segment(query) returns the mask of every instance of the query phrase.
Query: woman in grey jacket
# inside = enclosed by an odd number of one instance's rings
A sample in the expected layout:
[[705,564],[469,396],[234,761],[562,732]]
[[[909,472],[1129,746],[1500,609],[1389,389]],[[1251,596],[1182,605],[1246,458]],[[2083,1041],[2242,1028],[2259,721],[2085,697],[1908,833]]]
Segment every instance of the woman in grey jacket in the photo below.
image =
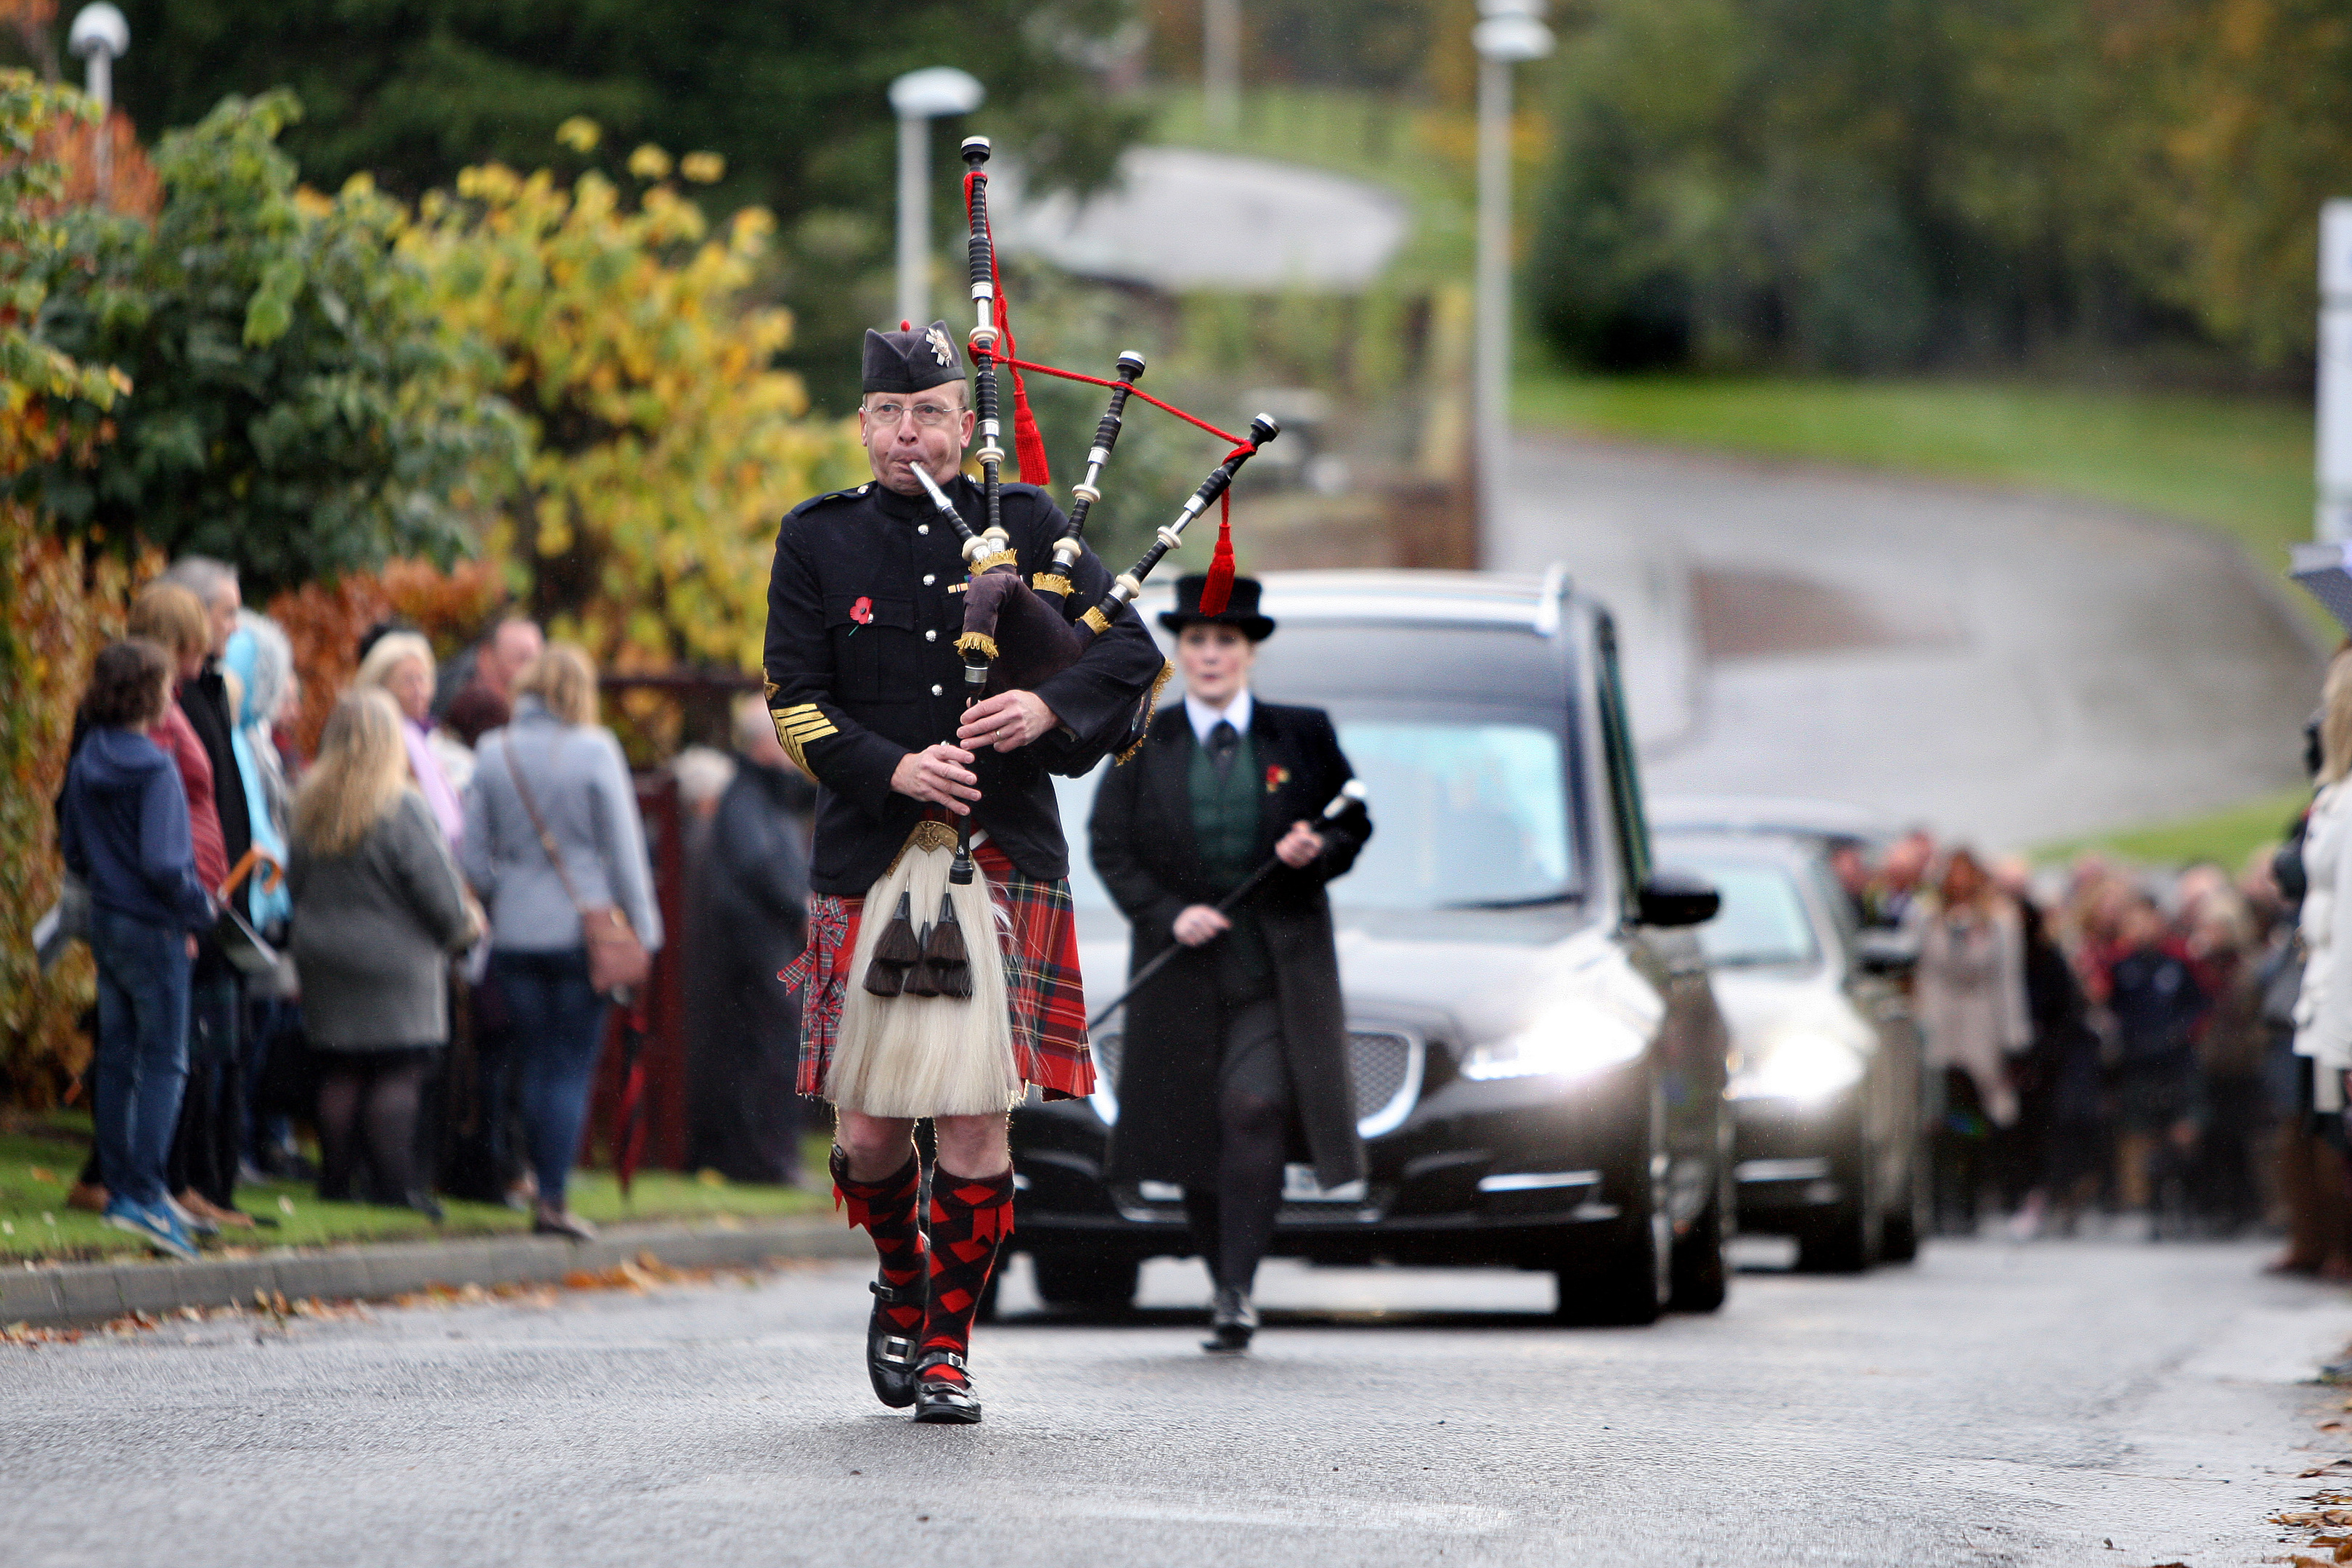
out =
[[[586,1113],[592,1075],[608,1005],[592,986],[582,911],[611,906],[620,910],[648,951],[660,946],[662,931],[635,788],[616,739],[597,724],[594,667],[576,646],[551,645],[519,678],[513,721],[478,742],[475,773],[466,793],[461,857],[467,876],[490,910],[491,979],[504,996],[516,1042],[519,1096],[539,1190],[534,1231],[590,1238],[593,1228],[567,1210],[565,1186]],[[554,847],[543,846],[534,811]]]
[[415,1208],[438,1220],[441,1212],[416,1175],[414,1149],[421,1091],[448,1036],[447,956],[478,940],[479,923],[432,811],[409,784],[398,710],[382,691],[362,689],[343,695],[324,727],[320,754],[295,803],[287,876],[292,899],[292,951],[302,993],[307,1037],[325,1065],[317,1098],[322,1163],[319,1191],[324,1200],[350,1201],[358,1144],[364,1138],[374,1201]]

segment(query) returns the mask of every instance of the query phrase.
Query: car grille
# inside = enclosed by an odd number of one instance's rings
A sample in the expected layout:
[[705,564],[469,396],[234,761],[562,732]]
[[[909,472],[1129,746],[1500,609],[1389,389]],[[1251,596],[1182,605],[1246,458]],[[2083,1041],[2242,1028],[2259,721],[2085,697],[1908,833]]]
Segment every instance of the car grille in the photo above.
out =
[[[1418,1036],[1401,1031],[1353,1030],[1349,1034],[1349,1063],[1361,1137],[1377,1137],[1401,1125],[1418,1101],[1426,1058],[1426,1045]],[[1099,1085],[1093,1101],[1107,1123],[1117,1121],[1118,1107],[1115,1096],[1124,1033],[1110,1030],[1094,1037],[1091,1045]]]

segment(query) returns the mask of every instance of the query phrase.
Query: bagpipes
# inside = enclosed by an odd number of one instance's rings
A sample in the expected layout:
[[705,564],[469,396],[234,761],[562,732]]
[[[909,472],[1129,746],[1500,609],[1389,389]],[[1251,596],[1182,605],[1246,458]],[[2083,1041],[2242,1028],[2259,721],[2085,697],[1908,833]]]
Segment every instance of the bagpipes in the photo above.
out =
[[[1146,361],[1132,350],[1120,354],[1110,380],[1020,360],[1005,308],[987,208],[989,138],[975,135],[963,142],[971,296],[978,317],[970,335],[984,511],[976,531],[920,464],[913,470],[956,539],[970,574],[958,649],[963,658],[965,705],[1008,690],[1030,689],[1069,668],[1140,594],[1146,578],[1213,502],[1224,506],[1201,608],[1213,616],[1225,607],[1234,574],[1228,491],[1239,468],[1280,430],[1271,416],[1258,414],[1242,438],[1137,389]],[[847,994],[827,1097],[876,1115],[974,1114],[1008,1108],[1024,1090],[1013,1061],[995,911],[971,855],[972,816],[967,812],[952,826],[930,818],[919,823],[863,907],[891,911],[887,921],[861,920],[850,972],[863,978]],[[1093,605],[1073,616],[1074,566],[1084,548],[1084,529],[1134,396],[1228,442],[1232,447],[1134,565]],[[1025,582],[1001,517],[1000,363],[1013,374],[1015,448],[1024,479],[1043,486],[1049,479],[1044,445],[1027,401],[1024,370],[1103,386],[1110,392],[1050,569]],[[1108,752],[1130,753],[1171,670],[1167,666]],[[969,1002],[969,1007],[882,1005],[905,996]]]

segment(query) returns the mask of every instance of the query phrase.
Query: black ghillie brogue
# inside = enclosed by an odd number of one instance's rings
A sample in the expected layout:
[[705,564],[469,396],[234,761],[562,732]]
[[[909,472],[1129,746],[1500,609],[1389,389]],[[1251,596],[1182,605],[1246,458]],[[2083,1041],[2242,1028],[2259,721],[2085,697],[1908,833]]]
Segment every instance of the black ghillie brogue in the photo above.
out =
[[[870,1380],[877,1397],[887,1406],[899,1410],[916,1403],[917,1336],[923,1321],[925,1292],[922,1281],[897,1288],[877,1279],[867,1286],[877,1299],[869,1320],[866,1348]],[[912,1331],[901,1327],[893,1318],[905,1318],[914,1325]]]
[[[982,1409],[969,1381],[964,1357],[946,1350],[933,1350],[923,1355],[917,1373],[914,1422],[935,1424],[977,1424],[982,1420]],[[952,1369],[954,1376],[924,1376],[935,1368]]]

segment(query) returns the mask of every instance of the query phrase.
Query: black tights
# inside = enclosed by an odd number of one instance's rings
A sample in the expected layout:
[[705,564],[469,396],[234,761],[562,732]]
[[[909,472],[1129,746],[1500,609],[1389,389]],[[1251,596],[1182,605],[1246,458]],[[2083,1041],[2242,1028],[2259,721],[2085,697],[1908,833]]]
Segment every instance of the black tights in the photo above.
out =
[[1219,1107],[1221,1146],[1216,1190],[1213,1193],[1187,1190],[1184,1207],[1196,1242],[1217,1286],[1251,1291],[1258,1265],[1269,1247],[1282,1197],[1288,1112],[1287,1104],[1229,1085],[1221,1092]]
[[321,1148],[320,1196],[341,1201],[352,1200],[354,1164],[362,1137],[373,1182],[370,1196],[385,1203],[401,1204],[417,1186],[415,1151],[417,1123],[423,1089],[434,1062],[433,1049],[319,1053],[331,1063],[317,1091],[317,1124]]

